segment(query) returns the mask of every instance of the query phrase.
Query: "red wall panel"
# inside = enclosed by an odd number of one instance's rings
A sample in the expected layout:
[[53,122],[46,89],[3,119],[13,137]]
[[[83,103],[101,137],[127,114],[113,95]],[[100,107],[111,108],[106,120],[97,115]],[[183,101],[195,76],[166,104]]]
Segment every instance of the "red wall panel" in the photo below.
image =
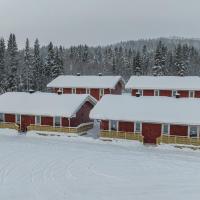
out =
[[99,89],[90,89],[90,91],[91,97],[92,95],[95,99],[99,100]]
[[124,122],[120,121],[118,125],[118,129],[119,131],[130,132],[134,132],[134,123],[132,122]]
[[102,120],[100,124],[100,129],[103,130],[109,130],[109,121],[103,120]]
[[5,114],[5,122],[15,123],[15,114]]
[[160,90],[160,96],[166,96],[171,97],[172,95],[172,91],[170,90]]
[[180,97],[189,97],[189,91],[188,91],[180,90],[182,91],[178,91],[178,92],[180,95]]
[[118,95],[122,94],[122,91],[123,87],[121,81],[120,81],[116,84],[115,89],[112,89],[111,94],[120,94]]
[[65,127],[69,127],[69,122],[68,118],[64,118],[63,116],[62,121],[62,126]]
[[86,89],[84,88],[76,88],[76,94],[86,94]]
[[75,118],[71,118],[70,121],[70,126],[72,127],[76,127],[83,123],[86,123],[91,122],[90,117],[89,119],[89,114],[91,110],[94,106],[89,102],[86,102],[80,109],[76,114],[76,117]]
[[43,116],[41,118],[41,125],[46,125],[53,126],[53,117]]
[[200,91],[195,91],[195,96],[196,98],[200,98]]
[[110,91],[110,89],[104,89],[104,95],[112,93]]
[[170,135],[185,136],[189,135],[188,134],[188,126],[182,125],[170,125]]
[[143,96],[154,96],[154,90],[143,90]]
[[161,136],[161,124],[155,124],[147,123],[143,123],[142,126],[142,134],[144,137],[144,143],[156,144],[156,139]]
[[21,115],[21,122],[20,129],[21,131],[25,131],[26,132],[27,131],[27,127],[32,124],[34,125],[35,123],[35,116]]
[[72,89],[70,88],[63,88],[63,94],[71,94],[72,93]]

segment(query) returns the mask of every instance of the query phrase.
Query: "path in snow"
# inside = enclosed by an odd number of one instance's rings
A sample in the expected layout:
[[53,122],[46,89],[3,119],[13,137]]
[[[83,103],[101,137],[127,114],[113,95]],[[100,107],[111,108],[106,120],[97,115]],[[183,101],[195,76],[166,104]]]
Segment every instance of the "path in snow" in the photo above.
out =
[[200,167],[200,151],[181,150],[168,146],[162,146],[157,148],[144,146],[136,142],[105,142],[85,137],[46,137],[29,135],[25,136],[15,136],[13,131],[4,130],[0,130],[0,199],[7,200],[56,200],[130,200],[135,199],[140,200],[159,199],[166,200],[191,199],[198,199],[200,195],[200,175],[199,171]]

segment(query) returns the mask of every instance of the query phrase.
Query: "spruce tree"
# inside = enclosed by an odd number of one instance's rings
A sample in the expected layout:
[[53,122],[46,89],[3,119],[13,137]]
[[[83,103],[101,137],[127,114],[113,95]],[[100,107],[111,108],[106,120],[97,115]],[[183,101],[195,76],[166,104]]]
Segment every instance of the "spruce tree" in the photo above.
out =
[[1,38],[0,41],[0,93],[4,92],[5,90],[6,84],[5,80],[6,82],[6,77],[5,62],[5,42],[3,38]]
[[141,75],[142,74],[141,63],[141,59],[140,52],[138,51],[135,57],[135,62],[134,60],[135,68],[135,74],[137,75]]
[[27,37],[26,41],[24,55],[24,64],[25,68],[23,74],[24,76],[23,81],[24,79],[23,84],[23,89],[25,89],[27,91],[31,90],[29,89],[34,89],[34,81],[33,70],[32,63],[33,65],[32,57],[30,51],[30,47],[29,40]]
[[16,38],[14,34],[10,34],[10,36],[8,42],[8,46],[7,50],[8,56],[8,63],[9,73],[7,81],[8,82],[7,85],[9,91],[15,91],[19,89],[19,85],[21,77],[19,77],[17,73],[18,71],[18,57],[17,59],[18,50],[16,40]]
[[162,47],[163,45],[161,41],[159,41],[159,42],[156,49],[154,60],[154,65],[152,69],[152,73],[155,77],[156,76],[162,75]]
[[184,76],[186,72],[186,70],[183,60],[183,58],[182,45],[180,44],[179,43],[175,50],[175,66],[177,71],[177,75],[182,76]]

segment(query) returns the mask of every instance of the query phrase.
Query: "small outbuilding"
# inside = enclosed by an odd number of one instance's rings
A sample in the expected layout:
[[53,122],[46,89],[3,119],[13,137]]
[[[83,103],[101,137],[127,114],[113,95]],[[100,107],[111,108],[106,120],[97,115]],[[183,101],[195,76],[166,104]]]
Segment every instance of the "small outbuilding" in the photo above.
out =
[[101,99],[102,96],[106,94],[121,94],[125,84],[121,76],[102,76],[100,73],[99,76],[82,76],[79,74],[75,76],[71,75],[62,75],[58,77],[48,84],[47,87],[51,89],[52,92],[57,93],[57,91],[59,91],[63,94],[89,94],[95,98],[97,100]]
[[89,117],[89,113],[96,103],[95,99],[89,95],[85,94],[75,95],[77,94],[70,94],[62,95],[51,93],[44,93],[38,92],[34,93],[16,92],[8,92],[0,96],[0,128],[13,128],[23,132],[30,130],[42,131],[53,132],[66,132],[81,133],[85,132],[93,127],[93,121]]
[[178,76],[132,76],[128,82],[125,88],[131,90],[131,92],[132,96],[136,96],[138,94],[141,96],[166,96],[171,97],[200,98],[200,77],[196,76],[182,76],[184,77]]
[[105,95],[92,110],[90,114],[90,119],[100,120],[101,134],[102,137],[107,137],[129,139],[136,139],[144,142],[145,143],[156,144],[161,142],[166,143],[173,143],[200,144],[200,118],[199,116],[200,104],[198,99],[182,98],[179,99],[166,97],[135,97],[127,95]]

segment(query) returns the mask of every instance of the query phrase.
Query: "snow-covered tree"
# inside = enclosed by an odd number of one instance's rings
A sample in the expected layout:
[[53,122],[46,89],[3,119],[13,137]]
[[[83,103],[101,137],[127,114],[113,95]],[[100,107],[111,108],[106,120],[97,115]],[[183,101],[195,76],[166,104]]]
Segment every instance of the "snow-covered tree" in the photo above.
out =
[[3,38],[1,38],[0,41],[0,92],[3,91],[6,85],[6,76],[5,61],[5,42]]

